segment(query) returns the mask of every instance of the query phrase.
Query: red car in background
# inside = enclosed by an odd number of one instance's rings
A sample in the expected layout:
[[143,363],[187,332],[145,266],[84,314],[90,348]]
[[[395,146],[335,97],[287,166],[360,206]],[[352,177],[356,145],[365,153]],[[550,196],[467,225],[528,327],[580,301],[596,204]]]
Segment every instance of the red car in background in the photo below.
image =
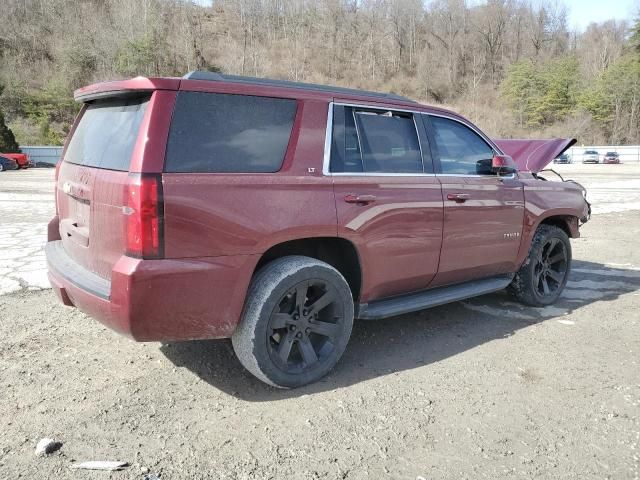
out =
[[606,164],[620,164],[620,158],[618,153],[616,152],[606,152],[606,153],[603,159],[603,163]]
[[29,158],[27,154],[21,153],[1,153],[2,156],[15,160],[18,165],[18,169],[25,169],[33,165]]

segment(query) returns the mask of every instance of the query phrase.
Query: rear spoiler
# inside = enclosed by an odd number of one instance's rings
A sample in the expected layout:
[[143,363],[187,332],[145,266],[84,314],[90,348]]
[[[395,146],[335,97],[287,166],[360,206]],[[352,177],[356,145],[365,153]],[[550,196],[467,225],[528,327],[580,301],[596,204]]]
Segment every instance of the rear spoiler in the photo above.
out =
[[74,93],[74,99],[78,102],[86,102],[102,98],[123,96],[157,90],[178,90],[180,83],[180,79],[176,78],[160,78],[136,77],[131,79],[118,81],[96,83],[76,90]]
[[506,154],[512,157],[516,163],[519,171],[523,171],[538,172],[543,169],[556,158],[576,143],[576,139],[572,138],[566,139],[559,139],[536,140],[514,139],[493,139],[494,143]]

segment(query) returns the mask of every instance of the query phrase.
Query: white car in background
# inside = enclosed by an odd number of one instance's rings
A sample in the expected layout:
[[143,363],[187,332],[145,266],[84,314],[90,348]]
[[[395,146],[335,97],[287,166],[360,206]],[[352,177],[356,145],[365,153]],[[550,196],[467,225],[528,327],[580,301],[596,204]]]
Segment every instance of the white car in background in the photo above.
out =
[[586,150],[583,155],[583,159],[582,162],[583,164],[590,163],[596,163],[596,164],[600,163],[600,159],[599,154],[597,151],[593,150]]

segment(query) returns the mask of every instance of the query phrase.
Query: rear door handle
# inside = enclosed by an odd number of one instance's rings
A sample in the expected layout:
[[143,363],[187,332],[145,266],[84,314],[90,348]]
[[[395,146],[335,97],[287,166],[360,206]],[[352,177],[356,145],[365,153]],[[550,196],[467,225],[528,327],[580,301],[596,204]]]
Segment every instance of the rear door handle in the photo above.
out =
[[460,193],[451,193],[447,194],[447,199],[450,200],[454,201],[457,203],[463,203],[470,198],[470,194]]
[[344,201],[348,203],[352,203],[365,205],[376,201],[376,196],[372,195],[363,195],[353,194],[349,194],[344,197]]

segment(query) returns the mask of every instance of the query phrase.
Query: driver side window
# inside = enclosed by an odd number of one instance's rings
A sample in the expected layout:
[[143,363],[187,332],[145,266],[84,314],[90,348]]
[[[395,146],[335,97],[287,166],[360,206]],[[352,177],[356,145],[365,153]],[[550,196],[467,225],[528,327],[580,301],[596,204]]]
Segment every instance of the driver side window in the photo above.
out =
[[446,174],[471,175],[493,175],[491,168],[492,159],[494,154],[493,148],[481,137],[471,129],[459,122],[442,117],[430,116],[430,120],[435,139],[435,143],[440,159],[441,173]]

